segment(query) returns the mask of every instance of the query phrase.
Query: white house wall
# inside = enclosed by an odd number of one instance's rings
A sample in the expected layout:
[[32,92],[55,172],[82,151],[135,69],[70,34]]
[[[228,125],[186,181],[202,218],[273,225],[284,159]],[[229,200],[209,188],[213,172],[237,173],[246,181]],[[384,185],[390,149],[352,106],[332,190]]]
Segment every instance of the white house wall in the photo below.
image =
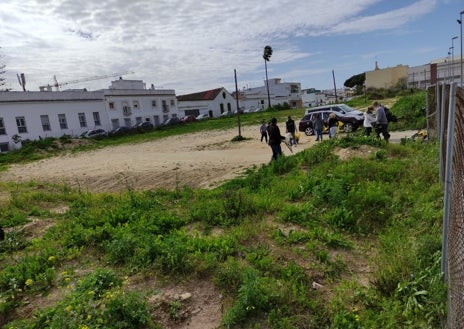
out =
[[[197,100],[179,101],[178,104],[179,109],[183,116],[185,115],[185,111],[194,110],[198,110],[200,114],[208,114],[212,113],[213,117],[218,117],[224,112],[231,111],[229,112],[234,112],[237,110],[237,106],[235,98],[225,89],[222,89],[213,100]],[[222,105],[222,113],[221,111],[221,103]]]
[[[96,127],[106,129],[108,128],[108,117],[105,109],[103,100],[89,99],[76,99],[76,97],[71,101],[66,101],[62,99],[51,100],[49,96],[47,100],[34,100],[40,92],[24,92],[19,95],[22,100],[16,99],[10,97],[10,101],[6,100],[3,92],[0,96],[0,118],[2,118],[5,129],[5,134],[0,135],[0,143],[9,143],[9,149],[19,148],[22,145],[15,144],[12,139],[14,135],[19,135],[22,140],[28,139],[33,140],[46,137],[60,137],[64,135],[77,136],[82,132]],[[20,132],[16,122],[18,117],[24,117],[26,132]],[[42,123],[41,116],[48,116],[50,130],[44,130]],[[79,119],[79,113],[84,113],[87,127],[81,127]],[[66,121],[66,128],[61,127],[58,116],[63,114]],[[100,120],[100,125],[96,125],[93,118],[94,111],[98,113]],[[13,96],[13,92],[8,92],[9,96]],[[72,96],[79,96],[75,92]],[[28,99],[29,97],[30,101],[23,101]]]
[[[176,96],[174,90],[153,90],[149,89],[138,93],[133,90],[117,91],[105,91],[105,105],[108,113],[111,129],[114,129],[120,126],[131,126],[139,122],[148,121],[157,126],[169,118],[174,117],[179,117],[180,115],[178,108]],[[124,110],[124,107],[129,107],[129,109]]]
[[[24,140],[35,140],[47,137],[60,137],[64,135],[75,137],[79,136],[83,131],[95,128],[101,128],[107,131],[114,129],[117,121],[119,126],[132,125],[140,121],[149,121],[158,126],[165,120],[179,115],[175,90],[156,90],[152,89],[130,90],[71,91],[55,92],[0,92],[0,123],[4,123],[2,128],[0,125],[0,153],[8,143],[8,150],[20,148],[22,143],[13,143],[13,136],[18,135]],[[41,116],[48,116],[50,130],[44,130]],[[19,130],[17,124],[17,117],[24,117],[26,127]],[[64,115],[66,122],[66,128],[60,124],[59,115]],[[123,113],[123,103],[131,107],[130,113]],[[94,113],[98,113],[99,123],[95,124]],[[83,113],[85,117],[85,125],[79,120]],[[113,103],[113,109],[109,108],[109,103]]]

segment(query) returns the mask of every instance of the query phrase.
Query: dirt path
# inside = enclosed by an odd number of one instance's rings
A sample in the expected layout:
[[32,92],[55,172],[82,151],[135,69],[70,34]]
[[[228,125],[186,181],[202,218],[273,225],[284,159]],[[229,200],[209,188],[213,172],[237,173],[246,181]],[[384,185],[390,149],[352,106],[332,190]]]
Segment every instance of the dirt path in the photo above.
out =
[[[238,134],[237,128],[224,131],[211,131],[171,137],[137,144],[126,144],[78,154],[50,158],[27,164],[14,165],[0,176],[2,181],[25,182],[29,181],[42,182],[65,183],[83,190],[95,192],[108,191],[121,191],[129,189],[142,190],[162,187],[169,189],[186,186],[194,188],[209,188],[238,175],[246,169],[255,166],[270,162],[271,151],[268,145],[260,142],[259,127],[248,126],[242,128],[242,136],[251,139],[240,142],[231,142],[232,138]],[[301,134],[300,144],[293,151],[298,152],[313,145],[315,137]],[[392,133],[392,142],[398,141],[402,137],[410,137],[413,132],[404,132]],[[283,152],[289,156],[290,151],[282,144]],[[279,128],[284,131],[282,123]]]
[[[242,136],[251,139],[240,142],[231,142],[232,138],[238,134],[237,128],[224,131],[211,131],[171,137],[153,141],[136,144],[126,144],[83,153],[50,158],[27,164],[14,165],[1,175],[1,180],[21,182],[31,181],[42,182],[65,183],[75,187],[94,192],[103,191],[120,191],[129,189],[142,190],[162,187],[170,189],[185,186],[207,188],[236,176],[246,169],[255,165],[259,166],[270,161],[271,151],[266,143],[261,143],[258,127],[251,126],[242,128]],[[303,136],[300,145],[293,150],[297,152],[312,145],[314,138]],[[290,154],[289,150],[283,144],[284,154]]]

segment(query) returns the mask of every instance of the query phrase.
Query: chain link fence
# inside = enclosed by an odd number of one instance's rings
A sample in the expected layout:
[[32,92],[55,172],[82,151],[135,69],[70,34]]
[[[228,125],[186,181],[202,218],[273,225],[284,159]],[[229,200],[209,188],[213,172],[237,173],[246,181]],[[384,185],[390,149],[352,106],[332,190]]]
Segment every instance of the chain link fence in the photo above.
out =
[[438,139],[440,146],[440,178],[444,186],[443,246],[442,255],[442,268],[448,289],[447,300],[447,329],[459,329],[464,328],[464,90],[453,84],[432,86],[428,88],[427,97],[428,110],[427,119],[428,136],[432,139]]

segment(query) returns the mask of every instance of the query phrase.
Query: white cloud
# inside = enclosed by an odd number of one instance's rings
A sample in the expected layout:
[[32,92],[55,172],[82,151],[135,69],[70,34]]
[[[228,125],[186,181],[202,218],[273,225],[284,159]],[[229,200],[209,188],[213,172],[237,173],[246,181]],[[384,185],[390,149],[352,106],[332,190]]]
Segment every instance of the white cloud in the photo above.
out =
[[[25,72],[30,79],[29,89],[36,90],[38,85],[47,83],[55,73],[60,81],[64,81],[122,71],[136,71],[130,78],[142,79],[149,84],[167,86],[183,93],[218,87],[221,82],[232,81],[234,69],[247,74],[255,72],[254,81],[261,81],[263,61],[262,56],[263,47],[270,43],[275,50],[271,60],[273,64],[289,63],[312,56],[293,42],[291,38],[333,34],[359,33],[375,29],[388,29],[400,26],[409,20],[433,10],[436,1],[422,0],[403,8],[370,16],[362,16],[364,11],[378,4],[380,0],[342,0],[260,1],[238,0],[233,1],[205,0],[101,0],[27,0],[23,1],[3,0],[0,18],[2,34],[0,45],[8,57],[7,68],[12,71]],[[102,80],[85,84],[102,87]],[[288,76],[299,76],[293,70]]]

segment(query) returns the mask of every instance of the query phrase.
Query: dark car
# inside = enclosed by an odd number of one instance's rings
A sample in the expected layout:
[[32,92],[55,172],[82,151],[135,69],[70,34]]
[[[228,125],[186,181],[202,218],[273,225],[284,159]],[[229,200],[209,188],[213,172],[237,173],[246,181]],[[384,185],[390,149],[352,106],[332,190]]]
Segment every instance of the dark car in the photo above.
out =
[[171,117],[162,123],[162,124],[160,125],[164,127],[169,126],[177,125],[183,122],[177,117]]
[[186,123],[196,121],[196,117],[193,115],[188,115],[180,119],[183,123]]
[[143,132],[150,131],[154,129],[154,125],[152,123],[148,121],[143,121],[145,122],[140,122],[133,126],[132,129],[139,132]]
[[130,127],[125,126],[121,126],[111,131],[109,134],[113,136],[127,135],[133,133],[134,130]]
[[345,115],[339,112],[335,112],[329,110],[321,111],[313,111],[304,115],[304,117],[300,120],[299,125],[299,131],[304,133],[308,136],[315,134],[314,126],[315,114],[321,114],[324,126],[327,126],[328,121],[330,113],[334,113],[337,117],[338,121],[343,123],[342,128],[343,132],[352,132],[358,129],[358,127],[363,125],[364,120],[362,116],[357,116]]

